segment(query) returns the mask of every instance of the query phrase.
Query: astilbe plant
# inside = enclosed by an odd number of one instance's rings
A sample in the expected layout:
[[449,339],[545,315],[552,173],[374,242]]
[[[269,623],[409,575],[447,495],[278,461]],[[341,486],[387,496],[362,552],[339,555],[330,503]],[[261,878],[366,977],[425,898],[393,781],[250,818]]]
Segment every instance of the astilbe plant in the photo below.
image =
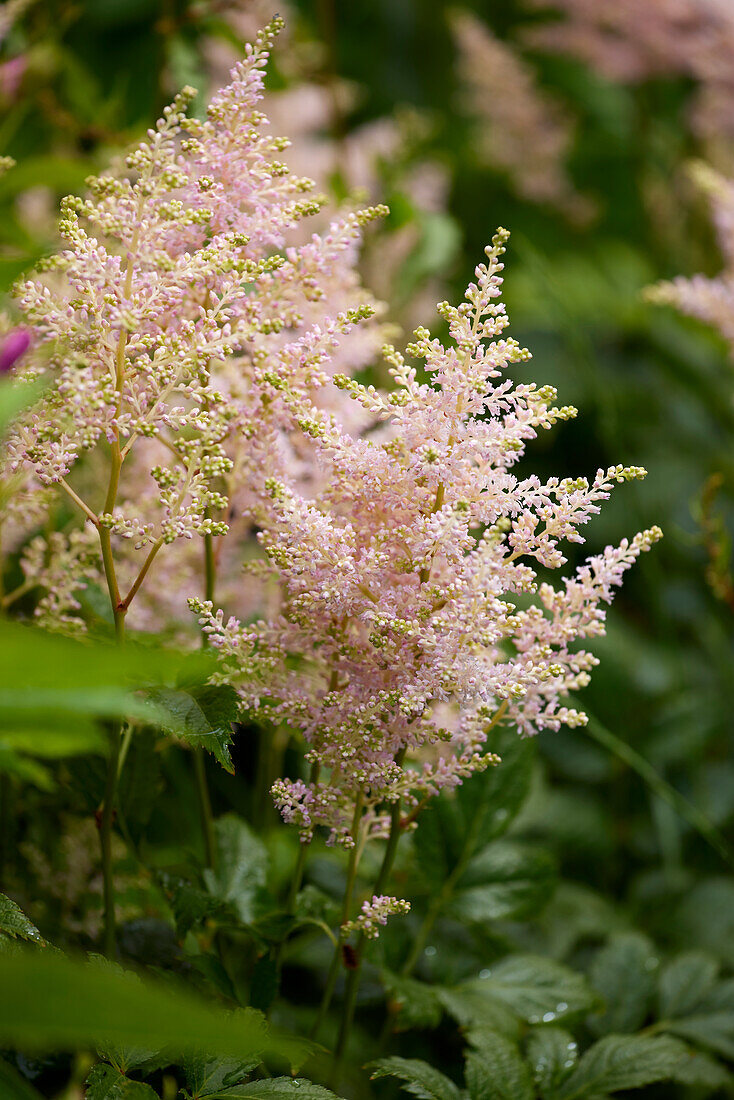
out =
[[[381,325],[353,327],[379,308],[360,287],[354,266],[361,228],[383,208],[348,213],[322,234],[297,247],[288,246],[288,233],[322,205],[307,180],[291,176],[278,157],[288,142],[270,135],[257,105],[263,94],[263,70],[279,21],[275,20],[232,72],[232,82],[213,98],[203,123],[185,115],[193,90],[185,90],[127,161],[123,172],[88,179],[90,198],[66,198],[60,228],[67,247],[42,265],[42,273],[18,286],[18,303],[34,348],[18,375],[45,382],[44,396],[18,424],[7,445],[2,478],[10,488],[3,516],[6,549],[24,541],[59,489],[68,496],[86,521],[84,529],[31,540],[22,559],[27,580],[3,599],[6,607],[31,587],[42,587],[38,610],[43,621],[68,630],[83,626],[77,593],[90,579],[105,582],[118,641],[123,639],[127,615],[161,549],[169,548],[172,566],[179,570],[193,539],[206,543],[195,559],[207,582],[190,582],[189,592],[213,589],[214,539],[226,533],[233,474],[257,494],[259,471],[279,474],[299,457],[291,410],[280,398],[279,379],[287,371],[290,388],[306,397],[327,378],[324,366],[351,370],[370,358],[384,336]],[[119,735],[113,747],[101,830],[108,858]],[[108,894],[108,948],[112,937],[111,898]],[[158,630],[167,623],[161,613],[152,622]]]
[[[399,911],[399,900],[383,895],[399,837],[429,798],[500,760],[484,749],[490,729],[505,718],[525,734],[584,723],[585,715],[567,704],[566,696],[585,685],[597,658],[572,643],[604,633],[605,605],[633,561],[661,535],[655,527],[592,558],[558,588],[538,580],[537,567],[563,567],[562,541],[583,542],[579,529],[595,514],[615,483],[645,475],[641,468],[620,466],[598,471],[593,480],[519,477],[511,472],[538,431],[575,415],[574,408],[555,406],[555,389],[507,379],[507,366],[529,360],[529,352],[502,334],[509,322],[499,296],[507,231],[499,230],[460,306],[439,305],[452,339],[446,346],[419,328],[407,353],[424,363],[427,381],[392,347],[385,349],[397,387],[387,395],[341,375],[333,379],[383,425],[360,439],[346,434],[333,417],[305,403],[283,374],[280,389],[302,430],[312,437],[328,474],[320,496],[308,501],[277,479],[268,480],[269,503],[263,503],[261,542],[282,591],[281,607],[273,618],[243,626],[203,600],[190,601],[210,639],[222,654],[221,678],[236,685],[252,716],[298,729],[307,742],[310,780],[278,779],[272,792],[285,820],[298,826],[303,845],[293,889],[297,888],[308,843],[318,825],[350,851],[342,919],[342,938],[357,928],[361,933],[356,963],[352,965],[339,1049],[346,1043],[364,940],[373,933],[375,916]],[[372,901],[356,920],[350,920],[357,864],[369,837],[388,838]],[[327,987],[327,1002],[339,956],[337,951]]]
[[[268,135],[256,105],[262,94],[262,74],[276,22],[232,73],[233,81],[212,100],[204,123],[185,117],[190,90],[181,94],[145,142],[127,158],[127,173],[88,179],[92,198],[65,200],[61,231],[69,247],[43,265],[49,273],[19,286],[19,302],[38,349],[25,375],[40,373],[53,381],[43,401],[19,428],[9,446],[9,470],[28,470],[37,485],[57,485],[67,493],[97,531],[113,610],[119,630],[147,571],[162,547],[181,539],[224,534],[227,479],[256,428],[260,441],[278,428],[288,431],[279,397],[266,378],[275,365],[293,371],[292,384],[307,389],[320,379],[319,364],[358,319],[376,308],[358,287],[353,265],[361,226],[379,210],[352,213],[300,248],[286,248],[288,232],[321,204],[307,195],[311,181],[292,177],[276,156],[288,142]],[[106,492],[84,500],[68,478],[80,457],[101,447],[108,462]],[[359,336],[366,353],[353,348],[356,365],[372,350],[363,330]]]
[[[559,103],[540,87],[532,67],[510,44],[497,38],[488,26],[468,11],[457,9],[451,19],[458,55],[457,73],[463,85],[467,110],[476,122],[476,148],[482,161],[506,174],[514,190],[525,199],[554,206],[577,223],[587,221],[593,212],[591,201],[576,191],[565,167],[573,142],[573,127]],[[533,156],[528,159],[527,148],[533,148]]]
[[[689,276],[682,275],[647,288],[644,296],[653,303],[672,306],[681,313],[709,325],[716,330],[727,344],[730,358],[734,360],[734,180],[721,174],[703,162],[694,162],[690,169],[691,176],[709,200],[723,267],[717,275],[711,276],[700,273]],[[734,611],[734,579],[730,569],[731,551],[730,541],[722,516],[717,515],[714,503],[725,480],[724,475],[717,471],[709,476],[701,493],[698,512],[708,557],[707,579],[714,593]]]
[[[616,466],[586,478],[542,479],[512,472],[537,432],[576,415],[573,407],[557,406],[555,389],[509,378],[507,370],[531,355],[504,334],[508,321],[500,296],[507,231],[499,229],[460,306],[439,305],[451,339],[444,344],[421,327],[403,354],[384,348],[395,388],[387,393],[353,379],[385,339],[377,303],[361,287],[354,268],[361,228],[384,208],[349,213],[303,245],[288,245],[288,233],[320,205],[277,158],[287,143],[269,136],[257,107],[275,22],[258,40],[199,122],[186,116],[186,91],[118,173],[89,180],[91,198],[66,200],[61,228],[68,247],[19,288],[19,302],[32,345],[21,374],[47,382],[41,401],[19,423],[10,442],[6,474],[23,482],[15,505],[59,489],[72,500],[87,526],[26,550],[27,580],[46,579],[45,615],[68,628],[76,621],[75,588],[97,572],[106,582],[118,637],[159,553],[184,577],[191,605],[220,660],[215,678],[237,689],[244,709],[262,728],[294,730],[305,742],[309,779],[279,778],[272,787],[274,802],[302,839],[288,905],[293,906],[315,829],[348,851],[348,871],[337,943],[319,1020],[328,1008],[347,939],[356,932],[358,945],[344,955],[350,971],[336,1060],[348,1038],[365,943],[409,903],[386,892],[398,841],[430,799],[501,760],[487,746],[490,730],[505,721],[526,735],[585,722],[568,695],[585,686],[597,658],[575,644],[604,633],[605,609],[627,568],[661,535],[655,527],[598,554],[555,588],[539,573],[564,567],[563,542],[583,543],[580,529],[596,514],[616,483],[645,475],[641,468]],[[264,580],[279,602],[253,621],[226,620],[214,592],[215,541],[249,560],[249,602],[260,605]],[[113,732],[101,826],[105,870],[106,950],[115,949],[110,844],[120,741],[120,729]],[[356,910],[354,895],[359,861],[369,840],[387,841],[372,895]],[[148,587],[146,612],[155,628],[167,625],[171,603]],[[199,537],[205,547],[195,575],[189,548]],[[263,553],[253,561],[250,541],[255,524]]]
[[718,0],[648,0],[643,5],[632,0],[618,0],[613,4],[600,4],[593,0],[529,0],[529,7],[551,12],[560,11],[563,16],[531,27],[526,36],[530,43],[543,49],[576,55],[611,80],[634,83],[661,76],[685,76],[694,82],[696,89],[691,115],[693,132],[714,149],[732,142],[732,60],[734,56],[734,7]]
[[645,292],[648,300],[673,306],[681,312],[706,323],[718,330],[728,344],[731,355],[734,356],[734,181],[701,162],[695,162],[691,167],[691,174],[695,182],[706,195],[710,203],[719,246],[724,264],[722,271],[713,277],[702,274],[680,276],[650,288]]

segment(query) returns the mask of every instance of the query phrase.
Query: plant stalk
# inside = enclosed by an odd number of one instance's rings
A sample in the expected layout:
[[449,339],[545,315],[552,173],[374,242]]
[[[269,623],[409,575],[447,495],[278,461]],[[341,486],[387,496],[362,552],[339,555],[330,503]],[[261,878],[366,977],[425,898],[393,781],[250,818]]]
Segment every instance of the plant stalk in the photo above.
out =
[[[341,1073],[341,1067],[348,1042],[354,1017],[356,1002],[361,976],[361,969],[367,938],[363,931],[358,938],[353,966],[349,972],[345,993],[345,1002],[335,1051],[332,1078],[332,1087],[337,1088]],[[398,799],[391,808],[391,827],[381,866],[373,890],[373,895],[381,895],[387,883],[394,861],[401,833],[401,803]],[[404,752],[397,759],[401,764]]]
[[349,919],[361,847],[359,843],[359,834],[363,805],[363,790],[357,792],[351,832],[354,843],[350,851],[346,886],[343,900],[339,934],[331,962],[318,1014],[310,1033],[311,1040],[317,1035],[329,1009],[338,976],[344,940],[342,927]]
[[[206,776],[205,751],[200,747],[195,747],[193,751],[195,780],[201,827],[204,844],[206,867],[216,869],[216,847],[214,825],[210,794]],[[216,579],[216,565],[213,547],[213,536],[208,532],[204,537],[204,554],[205,600],[214,602]],[[202,633],[202,648],[208,647],[208,635]]]

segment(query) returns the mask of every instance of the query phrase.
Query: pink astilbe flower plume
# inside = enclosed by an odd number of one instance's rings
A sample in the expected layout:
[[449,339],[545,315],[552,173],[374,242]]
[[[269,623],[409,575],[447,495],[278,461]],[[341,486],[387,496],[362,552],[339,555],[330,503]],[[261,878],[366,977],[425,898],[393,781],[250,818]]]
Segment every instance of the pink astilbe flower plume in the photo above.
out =
[[[355,268],[363,226],[384,212],[382,206],[349,214],[303,244],[290,245],[292,230],[322,207],[310,180],[293,176],[281,159],[288,140],[271,135],[260,107],[267,54],[282,21],[274,19],[233,69],[230,83],[212,98],[204,122],[186,117],[193,89],[185,89],[127,160],[122,173],[89,178],[89,198],[67,197],[60,226],[66,248],[42,265],[41,274],[18,286],[19,303],[34,350],[22,358],[25,376],[45,375],[49,382],[40,403],[19,424],[9,442],[5,473],[27,476],[26,498],[43,486],[63,489],[100,537],[97,577],[105,576],[115,610],[124,616],[162,546],[226,534],[232,493],[244,483],[256,496],[261,480],[248,483],[246,473],[281,475],[295,447],[306,478],[312,454],[291,441],[295,420],[276,383],[288,371],[291,390],[310,400],[335,369],[354,371],[373,359],[385,337],[384,325],[370,319],[383,308],[361,287]],[[171,568],[184,577],[187,550],[172,549]],[[352,413],[353,403],[339,394],[329,407]],[[91,575],[85,548],[84,576]]]
[[325,472],[323,488],[309,500],[276,477],[265,484],[270,499],[261,509],[261,542],[283,597],[272,618],[244,626],[199,599],[191,602],[223,660],[221,677],[235,683],[253,716],[302,731],[312,769],[310,782],[277,780],[272,793],[281,812],[307,839],[318,824],[330,828],[332,840],[353,847],[355,806],[363,808],[358,827],[379,836],[386,827],[384,804],[414,805],[498,760],[484,749],[489,729],[505,717],[526,734],[582,723],[586,717],[567,706],[567,694],[584,686],[597,659],[573,643],[603,633],[606,603],[637,556],[661,536],[656,527],[594,557],[558,589],[537,582],[536,565],[554,569],[564,566],[563,541],[583,542],[581,529],[598,511],[615,483],[644,476],[642,468],[614,466],[591,479],[520,478],[511,471],[539,431],[575,415],[576,409],[556,406],[554,388],[513,382],[506,369],[531,357],[505,331],[508,321],[500,298],[506,231],[499,230],[460,306],[439,305],[452,339],[446,346],[420,328],[406,351],[424,363],[427,381],[393,347],[385,350],[397,388],[385,394],[338,374],[333,381],[382,425],[360,438],[347,433],[333,415],[306,402],[284,371],[277,383],[302,431],[312,438]]
[[530,7],[560,11],[564,16],[532,27],[527,36],[531,43],[542,48],[578,56],[594,69],[614,81],[633,83],[663,75],[681,75],[691,78],[697,87],[691,114],[692,130],[703,140],[716,143],[734,138],[734,6],[727,0],[618,0],[610,4],[595,0],[529,0]]
[[514,190],[528,200],[553,205],[575,221],[587,220],[593,211],[590,200],[576,191],[565,167],[573,142],[573,129],[559,102],[540,88],[533,69],[510,44],[495,37],[489,27],[468,11],[458,9],[452,13],[451,23],[459,56],[458,74],[463,84],[466,106],[476,121],[476,145],[479,156],[485,163],[506,174]]
[[697,163],[691,168],[695,181],[706,194],[710,202],[719,245],[724,262],[724,269],[715,278],[699,274],[688,277],[680,276],[647,289],[646,298],[657,303],[672,305],[683,313],[709,324],[720,332],[729,345],[731,355],[734,359],[734,180],[721,175],[705,164]]

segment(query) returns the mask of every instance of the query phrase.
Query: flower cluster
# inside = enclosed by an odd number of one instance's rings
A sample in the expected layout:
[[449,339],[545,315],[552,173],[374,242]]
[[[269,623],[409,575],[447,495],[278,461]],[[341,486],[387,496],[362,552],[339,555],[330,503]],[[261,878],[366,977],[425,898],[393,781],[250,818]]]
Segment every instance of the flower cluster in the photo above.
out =
[[608,5],[594,0],[531,0],[533,7],[560,9],[566,18],[534,26],[528,40],[542,48],[574,54],[611,79],[623,82],[636,82],[662,75],[683,75],[695,81],[697,89],[691,120],[695,132],[705,140],[734,137],[734,6],[715,0],[617,0]]
[[590,201],[576,192],[564,166],[572,141],[572,127],[559,104],[539,88],[532,68],[507,44],[495,37],[487,26],[468,11],[458,10],[451,19],[459,56],[458,72],[465,85],[468,109],[477,119],[477,149],[483,160],[507,174],[515,190],[526,199],[556,206],[576,221],[587,218],[591,210]]
[[367,938],[374,939],[378,937],[379,933],[378,925],[386,926],[389,915],[406,914],[410,911],[411,907],[408,901],[390,896],[373,896],[373,898],[362,903],[360,915],[354,920],[349,921],[342,925],[342,933],[346,935],[352,932],[362,932]]
[[584,722],[584,715],[568,705],[567,695],[586,685],[597,658],[573,643],[604,632],[604,608],[627,567],[661,535],[656,527],[593,558],[560,588],[538,583],[537,566],[555,570],[565,564],[562,541],[583,542],[580,529],[597,513],[615,483],[644,476],[642,468],[616,466],[587,479],[519,477],[511,471],[539,430],[576,415],[572,407],[556,406],[553,387],[511,381],[505,369],[529,359],[529,353],[503,334],[508,322],[500,297],[506,230],[499,230],[460,306],[439,305],[453,341],[447,346],[419,328],[407,354],[423,363],[423,376],[392,347],[385,352],[397,388],[386,394],[341,375],[333,380],[381,425],[359,438],[348,434],[331,414],[306,402],[283,374],[281,392],[303,432],[312,438],[325,471],[323,489],[309,500],[278,478],[267,479],[260,538],[267,560],[258,566],[280,582],[282,603],[269,619],[242,625],[204,601],[191,601],[206,632],[223,657],[222,677],[237,685],[245,704],[258,719],[300,730],[308,743],[311,781],[279,779],[272,792],[282,813],[307,839],[318,824],[329,827],[331,840],[352,848],[364,833],[384,834],[386,804],[413,806],[498,760],[484,749],[490,729],[506,716],[525,734]]
[[704,164],[698,163],[692,168],[695,180],[708,196],[710,201],[720,250],[725,264],[723,271],[714,278],[699,274],[687,278],[682,276],[650,288],[645,292],[648,300],[661,304],[669,304],[686,314],[709,324],[718,330],[727,342],[734,358],[734,181],[723,176]]
[[[44,376],[50,385],[10,438],[4,474],[28,477],[26,497],[44,486],[60,487],[99,533],[103,553],[116,560],[115,602],[125,612],[160,548],[196,536],[222,536],[227,530],[232,493],[254,473],[248,492],[256,492],[263,469],[274,475],[290,465],[293,449],[306,477],[311,456],[301,443],[287,443],[295,425],[291,411],[280,398],[280,375],[304,398],[314,398],[332,370],[356,370],[372,359],[386,335],[381,322],[369,320],[382,309],[363,289],[354,268],[363,227],[385,208],[349,213],[299,246],[289,244],[290,234],[323,203],[312,195],[312,181],[292,175],[280,158],[288,142],[271,134],[258,104],[263,94],[263,72],[279,20],[275,19],[231,72],[231,82],[213,97],[203,123],[186,116],[193,89],[185,89],[127,160],[124,172],[89,178],[89,197],[65,199],[60,227],[66,248],[44,264],[40,275],[18,286],[19,305],[34,342],[34,356],[25,356],[25,377]],[[331,412],[352,411],[352,403],[338,396]],[[110,564],[103,567],[110,585]]]

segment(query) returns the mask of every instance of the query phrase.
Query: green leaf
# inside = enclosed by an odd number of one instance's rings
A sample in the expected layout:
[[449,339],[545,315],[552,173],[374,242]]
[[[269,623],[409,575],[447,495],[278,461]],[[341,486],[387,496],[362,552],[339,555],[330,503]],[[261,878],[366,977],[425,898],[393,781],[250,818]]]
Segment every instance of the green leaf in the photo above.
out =
[[45,945],[45,941],[36,927],[23,912],[18,905],[4,894],[0,893],[0,932],[4,936],[21,939],[41,945]]
[[543,1097],[550,1097],[570,1073],[578,1059],[578,1045],[569,1032],[559,1028],[541,1027],[531,1031],[527,1041],[527,1058],[539,1091]]
[[335,1100],[336,1095],[328,1089],[303,1078],[280,1077],[254,1081],[237,1085],[224,1091],[213,1094],[211,1100],[262,1100],[312,1100]]
[[26,158],[0,179],[0,199],[16,195],[32,187],[41,186],[52,189],[60,193],[77,192],[83,190],[88,168],[85,161],[77,157],[66,157],[46,155]]
[[690,1040],[703,1047],[714,1051],[730,1059],[734,1059],[734,979],[730,978],[717,984],[696,1002],[694,1011],[686,1016],[662,1019],[660,1026],[680,1037]]
[[434,800],[421,815],[414,837],[414,843],[421,875],[432,886],[442,886],[461,858],[467,860],[476,849],[506,831],[522,805],[529,789],[533,755],[533,748],[529,741],[520,739],[514,731],[500,727],[492,732],[491,749],[502,756],[501,763],[469,778],[451,795]]
[[658,1037],[609,1035],[600,1040],[584,1053],[575,1069],[557,1092],[558,1100],[575,1100],[582,1097],[593,1097],[620,1090],[637,1088],[659,1081],[669,1079],[675,1074],[686,1056],[686,1052],[682,1045],[665,1036]]
[[229,906],[219,898],[213,896],[185,879],[162,871],[158,877],[172,910],[179,938],[183,938],[190,929],[200,924],[210,916],[231,914]]
[[193,747],[200,747],[211,753],[225,770],[233,774],[234,768],[228,746],[232,743],[231,723],[235,720],[238,710],[235,704],[236,694],[232,688],[207,686],[196,692],[163,688],[150,691],[147,696],[161,712],[160,725],[167,733],[180,738]]
[[412,1028],[433,1028],[438,1026],[443,1014],[442,1005],[436,990],[432,986],[412,978],[383,971],[382,980],[388,995],[392,1011],[396,1017],[397,1030],[406,1030]]
[[247,1008],[230,1013],[214,1008],[191,994],[108,967],[74,961],[54,953],[25,951],[0,957],[0,987],[14,990],[13,998],[0,998],[0,1043],[29,1049],[58,1050],[113,1044],[135,1048],[168,1047],[174,1054],[205,1049],[214,1055],[247,1059],[269,1052],[297,1061],[305,1056],[311,1045],[303,1041],[270,1033],[261,1014]]
[[232,904],[242,922],[250,923],[256,915],[256,903],[264,892],[268,862],[267,852],[264,845],[245,822],[234,815],[226,815],[215,822],[215,835],[217,850],[217,871],[207,869],[204,876],[208,888],[214,896]]
[[515,1016],[532,1024],[554,1022],[570,1015],[588,1011],[594,1005],[595,997],[584,976],[561,964],[540,956],[511,955],[501,960],[482,972],[483,976],[456,988],[474,994],[475,1003],[507,1009]]
[[590,1022],[593,1031],[598,1035],[638,1031],[648,1014],[655,987],[655,972],[659,964],[651,940],[639,933],[631,932],[614,936],[595,956],[589,975],[592,986],[600,993],[606,1003],[604,1012],[593,1017]]
[[244,1061],[214,1059],[204,1054],[195,1054],[185,1059],[183,1065],[187,1088],[195,1100],[206,1097],[210,1097],[221,1091],[239,1083],[257,1066],[258,1062],[252,1060]]
[[555,884],[556,866],[552,857],[540,849],[505,841],[492,843],[474,856],[457,884],[454,895],[447,906],[447,912],[461,920],[478,923],[506,919],[518,919],[539,911],[547,900]]
[[705,1011],[702,1005],[701,1011],[683,1018],[665,1022],[665,1030],[720,1054],[729,1059],[734,1061],[734,1011]]
[[121,649],[111,644],[81,642],[5,620],[0,622],[0,730],[39,729],[50,736],[57,730],[67,735],[78,715],[110,717],[134,716],[153,721],[157,718],[156,710],[134,694],[135,689],[174,678],[183,667],[201,666],[202,657],[197,656],[192,663],[190,657],[158,648],[151,649],[131,644]]
[[158,1095],[151,1087],[143,1083],[130,1080],[113,1067],[105,1064],[99,1064],[94,1066],[86,1081],[86,1100],[159,1100]]
[[535,1095],[529,1071],[516,1046],[500,1035],[487,1036],[487,1042],[482,1045],[480,1050],[470,1053],[466,1060],[466,1082],[471,1100],[534,1100]]
[[371,1079],[393,1076],[403,1081],[403,1089],[422,1100],[460,1100],[460,1091],[453,1081],[424,1061],[416,1059],[407,1059],[394,1056],[368,1064],[367,1068],[371,1070]]
[[513,727],[499,726],[489,734],[488,749],[500,755],[501,763],[475,775],[466,781],[457,789],[456,796],[466,827],[478,819],[478,837],[482,844],[503,834],[508,828],[520,810],[529,792],[534,758],[534,746],[530,740],[520,738]]
[[675,957],[663,968],[659,978],[659,1016],[663,1019],[687,1016],[712,989],[715,983],[719,967],[715,959],[704,952],[690,951]]
[[469,982],[452,988],[436,988],[436,994],[445,1011],[466,1031],[499,1033],[511,1038],[517,1038],[519,1034],[519,1021],[517,1015],[506,1006],[487,993],[484,983],[476,982]]
[[685,1054],[672,1076],[673,1080],[688,1085],[705,1087],[710,1090],[715,1090],[726,1087],[732,1080],[732,1074],[715,1059],[704,1053],[694,1050],[681,1042],[681,1047],[685,1050]]

